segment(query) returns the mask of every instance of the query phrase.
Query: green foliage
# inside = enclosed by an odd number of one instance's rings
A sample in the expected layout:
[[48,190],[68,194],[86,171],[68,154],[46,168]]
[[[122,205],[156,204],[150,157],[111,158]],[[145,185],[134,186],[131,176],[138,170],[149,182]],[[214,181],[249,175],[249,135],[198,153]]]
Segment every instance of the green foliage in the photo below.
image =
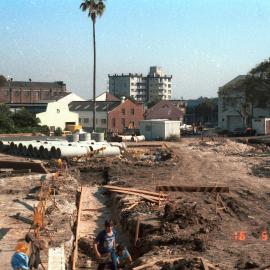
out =
[[3,114],[0,114],[0,133],[7,133],[12,132],[14,128],[14,124],[12,120],[10,118]]
[[40,122],[38,118],[37,118],[32,114],[24,108],[20,110],[12,115],[12,118],[16,127],[22,128],[27,127],[37,127],[39,123]]
[[214,100],[206,98],[206,99],[195,108],[195,112],[199,115],[200,115],[205,118],[206,118],[214,114],[214,112],[218,110],[218,106],[217,103],[214,102]]
[[49,129],[47,126],[46,129],[43,125],[42,127],[38,126],[39,120],[34,115],[27,111],[28,110],[23,109],[15,113],[11,112],[9,107],[5,104],[0,104],[0,133],[27,133],[40,132],[44,133],[48,131]]
[[0,115],[5,115],[7,117],[11,117],[12,113],[10,110],[9,106],[3,103],[1,103],[0,106]]
[[14,128],[14,123],[12,119],[10,119],[11,114],[9,107],[5,104],[0,104],[0,132],[3,133],[7,133],[12,132],[12,131]]
[[254,68],[249,72],[249,73],[254,75],[255,73],[264,72],[269,73],[270,69],[270,58],[268,59],[267,59],[260,63]]
[[37,129],[37,131],[47,136],[51,135],[50,134],[50,130],[48,126],[46,125],[41,125],[43,126],[39,126]]
[[0,75],[0,87],[4,86],[7,80],[6,79],[3,75]]
[[88,12],[88,17],[91,17],[92,21],[95,23],[97,17],[101,17],[103,14],[105,10],[105,5],[103,0],[85,0],[81,3],[80,8],[81,8],[83,12]]
[[163,99],[160,97],[158,98],[156,98],[156,99],[152,101],[147,103],[147,106],[149,109],[161,101]]
[[56,128],[55,132],[55,136],[62,136],[62,132],[63,133],[61,128],[59,127],[57,128]]

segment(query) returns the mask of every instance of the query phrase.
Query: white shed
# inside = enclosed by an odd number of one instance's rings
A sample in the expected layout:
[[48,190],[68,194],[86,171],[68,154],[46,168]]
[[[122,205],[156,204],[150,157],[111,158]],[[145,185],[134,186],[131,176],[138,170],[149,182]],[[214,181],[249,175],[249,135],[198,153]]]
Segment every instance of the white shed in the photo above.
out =
[[252,121],[252,128],[256,130],[256,134],[259,135],[270,135],[270,118],[253,118]]
[[160,119],[153,119],[151,120],[146,120],[140,121],[140,134],[145,136],[146,140],[164,140],[171,136],[176,136],[180,137],[180,121],[176,121]]

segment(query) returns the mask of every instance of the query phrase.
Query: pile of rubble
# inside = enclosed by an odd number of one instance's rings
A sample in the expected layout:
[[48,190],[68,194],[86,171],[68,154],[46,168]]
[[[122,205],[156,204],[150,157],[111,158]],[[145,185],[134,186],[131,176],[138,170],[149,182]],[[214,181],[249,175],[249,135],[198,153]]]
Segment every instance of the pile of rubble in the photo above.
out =
[[224,154],[225,155],[252,155],[255,153],[262,152],[262,150],[252,146],[246,144],[233,141],[229,139],[225,139],[223,140],[211,140],[205,141],[199,140],[190,144],[191,148],[197,150],[202,150],[206,148],[210,149],[209,150]]
[[265,161],[263,162],[255,165],[251,167],[252,174],[258,177],[268,177],[269,179],[270,175],[270,163],[269,161]]

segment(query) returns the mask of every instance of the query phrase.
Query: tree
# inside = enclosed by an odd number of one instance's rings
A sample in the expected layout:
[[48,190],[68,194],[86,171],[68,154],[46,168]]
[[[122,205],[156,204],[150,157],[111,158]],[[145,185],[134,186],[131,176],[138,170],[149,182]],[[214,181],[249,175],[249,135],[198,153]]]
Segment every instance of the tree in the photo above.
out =
[[54,133],[55,133],[55,136],[62,136],[63,133],[61,128],[59,127],[57,127]]
[[40,122],[38,118],[37,118],[32,114],[24,108],[20,110],[12,115],[12,118],[16,127],[22,128],[29,127],[37,127],[39,123]]
[[9,107],[5,104],[0,104],[0,128],[1,132],[9,132],[13,131],[14,127],[14,123],[12,119],[10,118],[12,113],[11,112]]
[[153,100],[147,103],[147,105],[148,109],[149,109],[161,101],[163,99],[160,97],[158,97]]
[[1,103],[0,106],[0,115],[4,115],[8,117],[11,117],[12,113],[10,110],[9,106],[3,103]]
[[83,12],[88,12],[88,17],[90,17],[92,21],[93,33],[93,48],[94,52],[93,71],[93,99],[94,103],[93,110],[93,131],[95,131],[96,125],[96,50],[95,29],[96,17],[101,17],[104,12],[105,8],[105,5],[103,0],[83,0],[85,1],[81,3],[80,8],[81,8]]
[[196,106],[194,110],[196,117],[196,121],[199,121],[203,123],[208,122],[213,122],[217,121],[218,109],[217,99],[211,98],[204,98],[204,99],[201,103]]
[[14,123],[12,119],[10,118],[12,114],[9,107],[5,104],[0,104],[0,128],[1,132],[9,132],[13,131],[14,127]]
[[38,130],[38,131],[47,136],[51,135],[50,134],[50,130],[48,126],[47,125],[43,125],[39,127]]
[[0,87],[4,86],[7,80],[6,79],[3,75],[0,75]]

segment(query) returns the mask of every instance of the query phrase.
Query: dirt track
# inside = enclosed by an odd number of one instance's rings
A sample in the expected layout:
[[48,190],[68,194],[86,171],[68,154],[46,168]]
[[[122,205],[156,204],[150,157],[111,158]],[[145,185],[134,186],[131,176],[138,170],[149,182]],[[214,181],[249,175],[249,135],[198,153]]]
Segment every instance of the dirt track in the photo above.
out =
[[[169,221],[162,217],[163,211],[158,214],[155,208],[149,211],[155,213],[162,225],[157,231],[143,237],[141,247],[144,252],[157,254],[162,257],[165,251],[170,254],[202,256],[215,263],[222,269],[247,269],[251,267],[262,266],[269,263],[270,243],[270,179],[266,177],[258,177],[253,174],[254,165],[269,161],[269,155],[260,149],[229,141],[202,142],[198,139],[185,139],[180,143],[170,143],[174,153],[173,160],[154,162],[148,162],[142,154],[146,149],[137,149],[133,157],[115,161],[109,166],[109,173],[111,181],[117,185],[129,185],[154,191],[155,185],[190,185],[209,186],[222,185],[230,187],[230,193],[220,195],[227,209],[216,216],[215,209],[216,198],[214,194],[194,193],[170,193],[171,198],[174,198],[176,211]],[[143,205],[133,208],[133,211],[145,212]],[[202,250],[197,250],[197,238],[201,241],[203,246]],[[186,224],[181,224],[181,220],[190,214],[191,218],[186,218]],[[196,203],[196,212],[190,208]],[[182,205],[186,205],[186,209],[183,209]],[[241,241],[242,237],[246,239]]]

